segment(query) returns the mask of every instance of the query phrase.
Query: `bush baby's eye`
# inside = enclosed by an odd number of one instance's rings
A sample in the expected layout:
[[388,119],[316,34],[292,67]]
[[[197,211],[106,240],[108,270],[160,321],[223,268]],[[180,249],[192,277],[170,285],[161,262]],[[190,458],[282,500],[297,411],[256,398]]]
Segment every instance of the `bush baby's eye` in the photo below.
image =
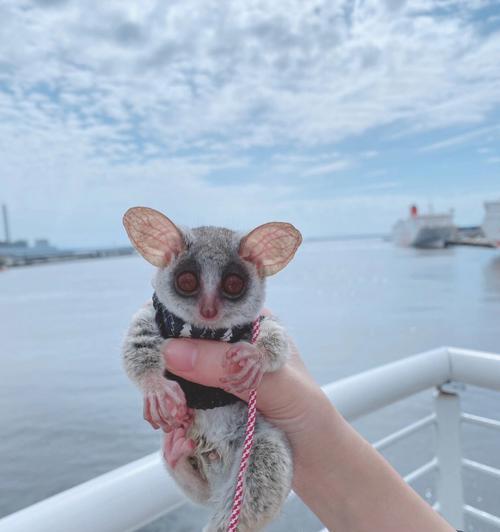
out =
[[236,298],[240,296],[243,292],[245,288],[245,282],[239,275],[233,274],[229,274],[223,279],[222,284],[222,290],[225,296],[229,298]]
[[184,295],[192,295],[197,292],[199,285],[198,279],[196,274],[192,272],[187,271],[181,273],[177,275],[176,280],[176,287],[179,292]]

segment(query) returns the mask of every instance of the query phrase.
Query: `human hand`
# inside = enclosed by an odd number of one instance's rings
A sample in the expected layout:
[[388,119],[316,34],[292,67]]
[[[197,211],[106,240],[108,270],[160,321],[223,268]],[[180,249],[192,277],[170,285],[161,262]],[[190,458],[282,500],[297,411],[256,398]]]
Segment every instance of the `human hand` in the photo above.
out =
[[[307,371],[293,343],[290,361],[276,371],[264,374],[257,391],[257,408],[272,423],[285,432],[292,447],[294,466],[293,489],[330,530],[368,532],[373,530],[419,532],[452,532],[452,528],[422,499],[415,493],[373,447],[360,436],[340,415]],[[172,372],[188,380],[209,386],[224,387],[222,380],[227,373],[224,366],[231,344],[207,340],[173,339],[163,346],[165,366]],[[233,393],[244,400],[248,400],[249,390]]]
[[[258,387],[257,398],[257,409],[271,422],[286,433],[294,452],[295,462],[303,455],[307,455],[304,445],[311,440],[310,436],[320,429],[326,415],[331,415],[333,408],[325,395],[307,371],[294,345],[291,341],[291,358],[284,366],[275,372],[265,373]],[[170,339],[163,347],[165,367],[173,373],[190,381],[208,386],[225,388],[228,371],[236,374],[239,370],[238,366],[227,368],[227,355],[235,345],[209,340],[179,339]],[[245,401],[248,400],[249,391],[230,391]]]

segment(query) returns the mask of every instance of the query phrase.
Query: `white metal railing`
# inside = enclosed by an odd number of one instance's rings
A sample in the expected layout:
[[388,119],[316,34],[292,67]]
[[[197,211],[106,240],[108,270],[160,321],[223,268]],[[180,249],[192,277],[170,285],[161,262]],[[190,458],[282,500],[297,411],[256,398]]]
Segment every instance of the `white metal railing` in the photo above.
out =
[[[500,470],[462,457],[460,441],[460,427],[462,423],[471,423],[493,429],[500,429],[500,421],[461,412],[459,390],[453,383],[464,383],[500,391],[500,355],[462,349],[443,347],[394,362],[327,385],[322,389],[349,421],[424,390],[435,387],[434,413],[415,422],[374,443],[377,449],[383,449],[428,426],[435,426],[437,436],[436,457],[405,476],[405,480],[411,483],[431,471],[437,471],[437,501],[434,506],[454,527],[463,529],[465,514],[480,521],[500,528],[500,518],[463,502],[463,486],[461,472],[464,467],[496,479],[500,479]],[[39,532],[132,532],[183,504],[185,497],[165,472],[158,452],[154,453],[19,511],[0,520],[0,532],[26,532],[33,529]]]

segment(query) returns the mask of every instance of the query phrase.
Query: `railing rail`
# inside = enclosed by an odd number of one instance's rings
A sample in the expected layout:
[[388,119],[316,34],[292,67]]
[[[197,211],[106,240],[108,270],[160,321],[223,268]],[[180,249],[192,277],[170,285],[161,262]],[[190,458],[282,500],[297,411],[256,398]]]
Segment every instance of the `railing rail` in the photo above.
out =
[[481,426],[494,429],[500,430],[500,421],[492,419],[466,413],[462,413],[461,417],[462,421]]
[[436,421],[436,414],[431,414],[385,437],[379,440],[372,444],[379,451],[388,447],[399,441],[404,438],[420,430],[425,427],[435,425]]
[[[437,391],[435,404],[436,412],[374,443],[376,448],[383,449],[428,426],[435,426],[438,437],[437,456],[405,477],[406,482],[413,482],[430,471],[438,470],[438,500],[434,506],[456,527],[463,527],[463,516],[467,515],[500,529],[500,518],[463,503],[460,471],[463,467],[498,478],[500,470],[461,457],[459,428],[462,421],[495,429],[500,428],[500,421],[460,412],[459,394],[443,386],[452,381],[473,385],[500,391],[500,355],[461,349],[443,347],[391,363],[327,385],[323,389],[347,420],[352,420],[424,390],[435,387]],[[25,532],[32,529],[41,532],[132,532],[183,504],[186,499],[165,472],[158,452],[145,457],[0,519],[0,532]]]
[[486,474],[496,479],[500,480],[500,469],[490,466],[468,459],[464,458],[462,461],[462,466],[478,472]]

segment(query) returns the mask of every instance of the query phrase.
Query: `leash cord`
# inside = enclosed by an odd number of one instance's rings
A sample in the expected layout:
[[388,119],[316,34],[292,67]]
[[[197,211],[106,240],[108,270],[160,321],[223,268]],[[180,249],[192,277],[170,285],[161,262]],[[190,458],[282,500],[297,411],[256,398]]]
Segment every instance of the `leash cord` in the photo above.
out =
[[[231,514],[228,527],[228,532],[236,532],[238,526],[244,494],[244,477],[247,470],[253,444],[256,418],[256,389],[251,389],[248,402],[248,413],[246,429],[242,455],[239,469]],[[253,322],[251,343],[254,344],[256,341],[260,331],[260,319],[259,317]]]

